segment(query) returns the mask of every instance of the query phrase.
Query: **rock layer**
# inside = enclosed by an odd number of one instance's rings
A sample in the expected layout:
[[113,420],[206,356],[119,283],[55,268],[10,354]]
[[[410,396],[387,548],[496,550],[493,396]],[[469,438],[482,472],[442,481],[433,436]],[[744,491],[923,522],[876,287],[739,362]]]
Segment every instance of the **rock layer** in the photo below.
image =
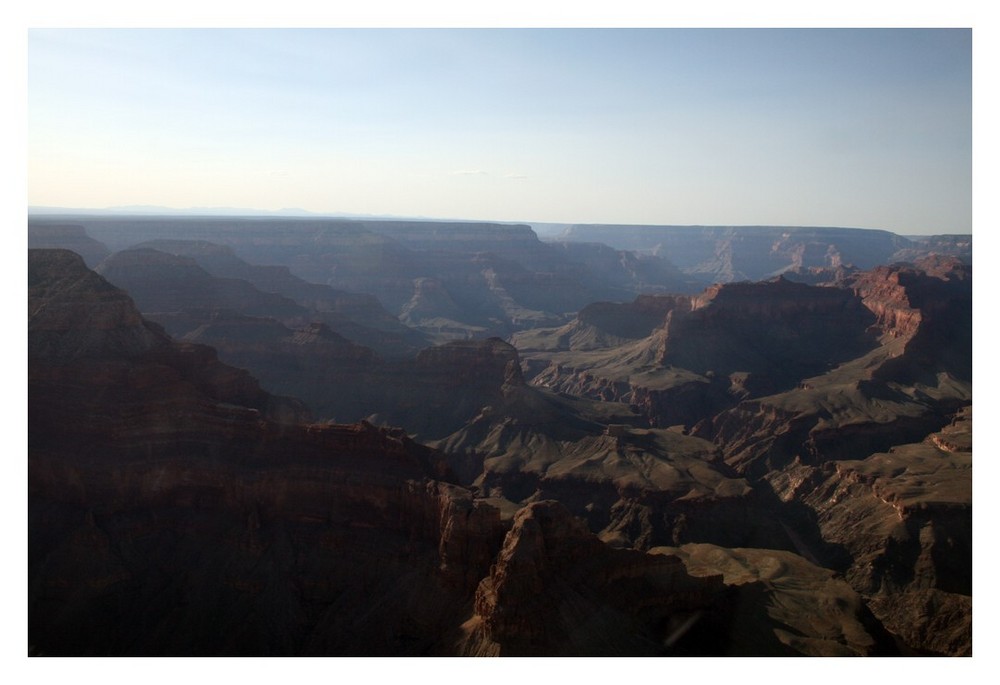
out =
[[[969,654],[971,639],[971,270],[958,259],[939,257],[859,273],[830,258],[828,286],[814,287],[784,281],[716,286],[700,296],[644,296],[628,304],[600,303],[584,308],[572,325],[514,338],[530,345],[524,366],[516,348],[497,338],[439,344],[409,359],[385,360],[318,323],[293,326],[265,316],[216,311],[180,343],[141,316],[129,298],[66,251],[29,252],[29,599],[32,654],[891,654]],[[248,364],[274,364],[273,381],[294,376],[302,391],[344,397],[349,423],[311,424],[302,403],[265,392],[253,375],[220,362],[213,349],[190,341],[218,343],[222,356],[244,354]],[[508,317],[521,316],[541,273],[513,263],[512,255],[475,257],[488,289],[452,298],[458,312],[485,293]],[[392,247],[447,253],[447,241],[416,232]],[[522,231],[522,262],[539,257],[529,232]],[[413,435],[436,439],[431,448],[414,442]],[[806,246],[800,260],[820,259]]]
[[475,616],[465,627],[470,634],[464,651],[477,655],[654,655],[666,653],[669,625],[682,623],[696,612],[704,610],[720,599],[721,578],[695,579],[688,575],[678,558],[607,548],[555,501],[533,503],[519,511],[489,576],[480,583],[475,597]]
[[246,373],[220,364],[209,348],[179,344],[141,318],[126,295],[86,269],[80,258],[66,251],[32,251],[29,256],[29,638],[33,654],[395,654],[448,652],[442,638],[464,621],[463,606],[487,570],[505,530],[498,511],[461,488],[435,480],[449,475],[442,456],[409,440],[401,430],[377,429],[369,424],[319,426],[300,423],[295,403],[266,395]]

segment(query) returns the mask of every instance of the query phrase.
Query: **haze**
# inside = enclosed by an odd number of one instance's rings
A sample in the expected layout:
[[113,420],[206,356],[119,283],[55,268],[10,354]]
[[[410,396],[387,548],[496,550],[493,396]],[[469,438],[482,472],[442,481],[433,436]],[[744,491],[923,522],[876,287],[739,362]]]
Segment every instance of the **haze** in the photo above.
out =
[[29,35],[29,205],[96,209],[121,206],[295,208],[318,213],[351,213],[506,221],[589,223],[857,226],[906,234],[971,232],[971,30],[741,29],[215,30],[30,30]]

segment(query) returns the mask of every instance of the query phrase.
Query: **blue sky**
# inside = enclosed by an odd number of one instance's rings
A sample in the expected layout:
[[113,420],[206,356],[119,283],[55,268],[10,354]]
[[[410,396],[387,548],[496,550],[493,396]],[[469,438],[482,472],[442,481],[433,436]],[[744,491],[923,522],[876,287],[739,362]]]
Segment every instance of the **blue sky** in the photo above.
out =
[[882,228],[906,234],[972,231],[972,32],[964,29],[737,29],[223,30],[43,29],[28,33],[28,204],[93,208],[130,205],[280,209],[511,221],[695,224],[833,225]]

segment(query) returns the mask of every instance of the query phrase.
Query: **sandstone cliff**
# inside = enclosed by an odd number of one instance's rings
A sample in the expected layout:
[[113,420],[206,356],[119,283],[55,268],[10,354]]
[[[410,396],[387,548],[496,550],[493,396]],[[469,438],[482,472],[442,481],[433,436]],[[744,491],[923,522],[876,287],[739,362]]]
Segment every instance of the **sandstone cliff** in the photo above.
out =
[[[534,384],[605,400],[622,401],[638,408],[653,425],[695,424],[736,404],[740,400],[794,388],[802,379],[856,358],[878,346],[877,336],[871,329],[877,321],[859,296],[849,289],[806,286],[780,278],[768,282],[715,285],[694,297],[665,297],[646,301],[659,305],[648,313],[635,311],[640,301],[628,308],[621,307],[617,315],[634,320],[634,332],[639,333],[661,307],[664,314],[660,323],[646,337],[603,347],[570,343],[585,330],[593,329],[592,313],[584,309],[572,326],[554,330],[549,337],[567,341],[562,349],[531,351],[533,342],[538,348],[547,341],[543,333],[525,334],[514,341],[529,346],[526,355]],[[625,332],[625,326],[600,323],[607,330]],[[590,334],[588,340],[616,339]]]
[[875,315],[871,333],[879,335],[880,346],[819,376],[803,379],[798,389],[744,402],[699,424],[695,432],[725,445],[726,460],[743,470],[761,474],[768,469],[780,468],[797,456],[807,463],[866,455],[912,440],[919,440],[946,424],[950,413],[971,402],[971,281],[968,267],[955,262],[945,269],[935,260],[929,272],[917,266],[882,267],[854,278],[854,290],[867,310]]

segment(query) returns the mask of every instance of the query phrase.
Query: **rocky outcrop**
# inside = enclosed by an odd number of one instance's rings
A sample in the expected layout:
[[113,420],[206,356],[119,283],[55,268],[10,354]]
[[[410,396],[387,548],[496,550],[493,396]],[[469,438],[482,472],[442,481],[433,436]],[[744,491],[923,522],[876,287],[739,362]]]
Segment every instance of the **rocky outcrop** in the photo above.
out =
[[971,267],[954,257],[930,256],[914,264],[880,268],[854,278],[852,285],[867,307],[878,316],[879,325],[884,335],[906,339],[904,352],[878,370],[875,376],[883,380],[910,383],[924,381],[928,373],[943,371],[963,380],[971,380],[972,376],[972,280]]
[[46,250],[28,251],[28,287],[29,357],[71,360],[78,357],[97,357],[140,354],[168,346],[168,339],[161,329],[144,321],[128,295],[88,269],[79,254],[66,250]]
[[[837,570],[864,601],[865,625],[879,621],[906,653],[967,654],[971,648],[971,627],[966,610],[971,604],[971,459],[969,434],[948,426],[956,412],[971,405],[971,270],[956,258],[936,256],[911,264],[836,275],[828,287],[811,287],[786,281],[717,285],[693,300],[690,309],[673,308],[648,338],[603,349],[571,349],[565,344],[526,352],[534,384],[606,401],[624,401],[643,415],[666,424],[685,423],[690,435],[711,440],[732,472],[746,479],[758,505],[746,518],[760,520],[768,515],[788,536],[772,535],[765,546],[795,551],[813,565]],[[713,539],[710,531],[678,525],[676,503],[651,497],[656,506],[621,519],[628,543],[665,538],[654,523],[671,519],[674,538],[728,548],[757,545]],[[623,498],[608,497],[602,511],[640,510]],[[847,652],[866,653],[888,649],[880,637],[877,646],[855,643]],[[709,507],[687,517],[688,521],[714,520]],[[730,523],[741,518],[729,510],[722,518]],[[559,493],[559,499],[572,503],[569,493]],[[554,489],[538,490],[552,498]]]
[[856,278],[854,288],[867,309],[875,315],[872,332],[879,335],[879,347],[822,375],[803,379],[798,389],[744,402],[697,425],[695,433],[723,445],[727,460],[743,472],[757,475],[788,464],[796,457],[809,464],[871,454],[905,442],[919,440],[946,424],[951,413],[971,402],[971,282],[967,266],[953,261],[948,269],[935,261],[931,273],[914,266],[881,267]]
[[892,643],[865,607],[857,593],[827,569],[817,567],[794,553],[759,549],[729,549],[706,544],[654,549],[649,553],[606,547],[555,501],[539,501],[519,510],[489,575],[480,583],[475,596],[475,615],[463,626],[466,636],[462,653],[477,655],[653,656],[658,655],[860,655],[894,653]]
[[372,414],[384,389],[375,385],[384,363],[371,349],[353,343],[320,322],[297,328],[289,328],[274,320],[230,314],[216,313],[207,321],[184,336],[183,340],[213,346],[226,363],[249,370],[269,390],[301,399],[318,419],[351,422]]
[[[644,300],[664,307],[663,322],[645,338],[601,349],[540,350],[526,353],[534,383],[557,390],[605,400],[625,402],[640,410],[653,426],[692,425],[733,406],[740,400],[763,396],[796,387],[801,380],[859,356],[879,346],[877,335],[870,330],[877,320],[850,289],[807,286],[780,278],[764,283],[737,283],[712,286],[699,296]],[[572,342],[574,333],[588,325],[580,315],[574,329],[556,329],[553,334]],[[635,319],[637,328],[649,319],[631,308],[616,308],[615,314]],[[515,342],[529,346],[544,339],[541,332],[515,337]]]
[[651,552],[674,555],[682,559],[688,572],[697,577],[723,577],[724,585],[732,591],[730,602],[739,608],[730,615],[725,654],[733,656],[769,655],[854,656],[895,654],[895,648],[890,637],[872,616],[858,593],[832,571],[818,566],[794,553],[770,549],[729,549],[707,544],[689,544],[679,548],[656,548]]
[[350,423],[367,417],[380,424],[401,426],[425,439],[436,439],[456,430],[487,406],[500,401],[505,384],[523,383],[516,350],[498,339],[454,342],[422,350],[415,357],[383,359],[368,348],[353,343],[321,323],[290,327],[271,319],[215,312],[181,339],[213,346],[226,363],[249,370],[268,390],[302,399],[318,419]]
[[[730,612],[718,578],[691,578],[676,558],[611,548],[557,505],[534,504],[514,521],[517,532],[505,537],[509,524],[498,506],[442,479],[452,478],[445,455],[412,442],[403,431],[364,424],[320,425],[274,420],[267,397],[246,374],[220,364],[207,347],[178,344],[141,318],[125,294],[88,270],[71,252],[31,252],[29,315],[29,637],[31,653],[57,655],[400,655],[473,653],[594,654],[714,653]],[[445,346],[427,353],[421,362],[432,370],[456,361],[474,377],[509,394],[524,390],[514,349],[498,340]],[[537,597],[531,568],[547,592]],[[706,628],[689,632],[691,620]]]
[[873,454],[865,459],[833,462],[820,467],[799,464],[767,475],[768,481],[782,500],[800,502],[813,510],[822,538],[844,551],[850,560],[843,575],[866,599],[876,617],[915,653],[971,655],[972,532],[972,495],[971,408],[958,413],[948,426],[917,443],[898,445],[885,452]]
[[[438,438],[454,430],[499,396],[501,386],[510,379],[521,381],[515,349],[496,339],[454,342],[438,347],[427,348],[415,356],[382,358],[366,347],[357,345],[322,323],[322,315],[278,294],[260,291],[246,280],[214,277],[191,258],[145,248],[118,252],[103,262],[99,271],[120,286],[129,288],[141,310],[183,340],[212,345],[226,363],[249,370],[269,391],[302,398],[318,418],[348,422],[371,416],[379,422],[402,426],[425,437]],[[184,244],[187,249],[201,246],[214,255],[215,247],[204,243]]]
[[972,234],[944,234],[943,235],[921,236],[908,236],[911,244],[900,249],[889,259],[887,263],[906,262],[914,262],[929,256],[955,257],[967,264],[972,264]]
[[674,310],[665,325],[666,333],[659,359],[660,365],[681,367],[702,374],[712,371],[717,375],[742,372],[769,379],[773,389],[792,386],[801,379],[863,354],[873,348],[877,342],[866,330],[875,321],[853,292],[837,288],[812,287],[780,278],[764,283],[737,283],[713,286],[695,298],[690,314]]
[[609,545],[639,549],[698,541],[731,546],[766,546],[793,549],[787,535],[772,521],[771,502],[760,499],[747,482],[719,460],[717,451],[708,442],[673,431],[640,427],[641,418],[622,405],[571,398],[532,387],[508,386],[501,401],[485,409],[458,431],[433,444],[446,454],[459,483],[472,486],[483,496],[522,505],[543,499],[557,500],[587,524],[588,529]]
[[606,547],[557,502],[545,501],[526,506],[517,514],[493,568],[476,590],[474,617],[464,627],[468,634],[463,652],[472,655],[661,655],[672,645],[670,627],[679,625],[721,599],[721,578],[696,579],[689,576],[678,558]]
[[[308,414],[298,401],[276,398],[261,390],[257,382],[247,372],[220,364],[214,350],[205,346],[176,344],[159,327],[142,319],[128,295],[88,269],[77,254],[62,250],[30,250],[29,255],[29,376],[37,401],[32,418],[63,414],[72,422],[72,403],[99,404],[104,400],[103,394],[93,398],[94,386],[101,387],[101,393],[116,393],[121,397],[164,404],[205,396],[217,401],[244,406],[282,420],[296,420]],[[125,416],[96,412],[89,428],[97,429],[99,421],[117,422],[125,420]]]
[[140,449],[151,437],[140,430],[129,436],[134,453],[100,456],[32,450],[29,471],[29,641],[42,654],[165,655],[434,654],[452,651],[442,640],[465,620],[467,603],[476,584],[487,572],[505,529],[497,510],[472,499],[468,492],[427,478],[420,451],[391,433],[359,425],[326,427],[309,435],[257,431],[247,443],[200,426],[199,437],[215,446],[215,455],[191,448],[181,436],[172,437],[151,454]]
[[574,320],[558,328],[537,328],[515,333],[511,338],[512,343],[522,352],[575,350],[586,351],[618,346],[648,337],[665,322],[668,313],[675,309],[691,309],[691,298],[683,295],[640,295],[629,303],[597,302],[589,304],[578,312]]
[[400,312],[400,320],[409,325],[429,324],[433,322],[439,332],[446,334],[453,331],[456,335],[464,331],[459,321],[462,317],[461,308],[453,299],[445,286],[437,279],[429,277],[422,277],[413,280],[413,293],[410,300],[403,306]]
[[700,291],[704,284],[699,280],[688,277],[671,262],[662,256],[643,254],[634,251],[614,249],[605,244],[596,243],[556,241],[547,243],[555,250],[564,254],[569,261],[588,267],[588,271],[604,282],[604,287],[610,291],[617,288],[621,291],[621,300],[636,292],[648,294],[659,293],[692,293]]
[[516,349],[498,338],[491,338],[483,341],[456,341],[422,350],[412,363],[386,369],[385,382],[393,378],[393,384],[380,406],[379,419],[394,425],[401,425],[426,439],[439,439],[459,429],[486,407],[501,402],[506,388],[524,384]]

